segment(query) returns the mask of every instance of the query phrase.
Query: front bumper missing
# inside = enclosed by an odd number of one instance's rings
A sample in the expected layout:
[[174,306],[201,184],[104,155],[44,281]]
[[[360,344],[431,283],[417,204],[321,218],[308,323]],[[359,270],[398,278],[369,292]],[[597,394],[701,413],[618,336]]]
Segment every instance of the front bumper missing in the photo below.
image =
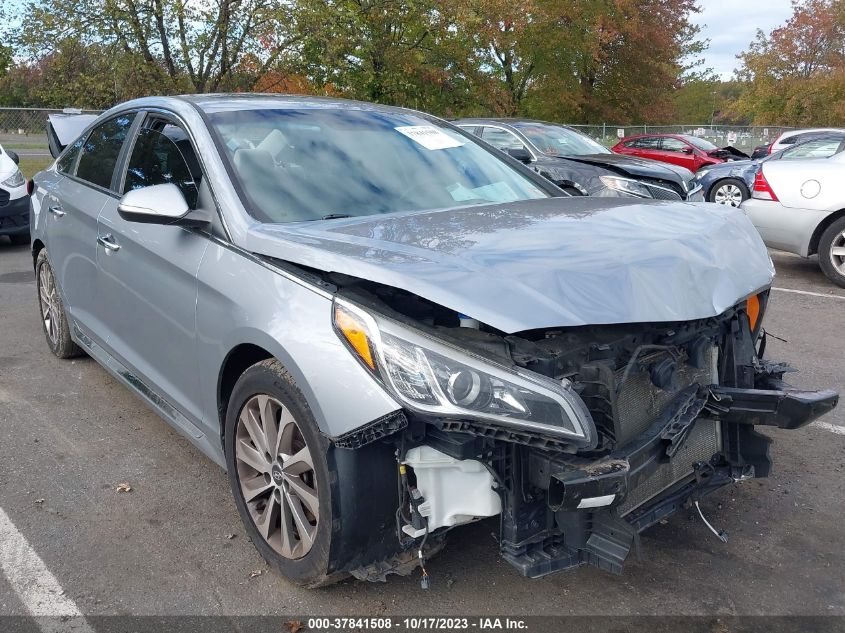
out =
[[707,494],[742,478],[768,475],[770,464],[768,454],[769,438],[754,431],[755,424],[795,430],[833,409],[839,400],[836,391],[799,391],[775,379],[770,382],[777,389],[748,389],[693,385],[679,393],[661,417],[642,435],[621,450],[594,461],[577,455],[550,454],[536,449],[528,454],[528,471],[531,485],[546,491],[548,511],[553,514],[561,536],[531,538],[530,534],[502,543],[503,556],[527,576],[535,577],[588,563],[619,574],[631,548],[638,544],[638,533]]

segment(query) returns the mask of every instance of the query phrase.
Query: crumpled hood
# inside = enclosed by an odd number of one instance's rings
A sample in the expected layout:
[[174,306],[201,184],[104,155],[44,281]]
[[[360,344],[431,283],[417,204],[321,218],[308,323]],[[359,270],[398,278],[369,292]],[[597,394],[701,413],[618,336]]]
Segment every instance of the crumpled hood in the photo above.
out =
[[248,231],[246,247],[253,252],[326,271],[338,272],[409,291],[510,333],[529,329],[597,324],[689,320],[717,316],[750,294],[770,285],[775,271],[759,234],[742,211],[718,205],[575,197],[543,199],[512,203],[290,224],[257,224]]
[[609,168],[615,171],[622,170],[634,176],[663,179],[680,183],[690,181],[694,175],[691,171],[683,167],[648,159],[622,154],[610,153],[608,154],[601,154],[574,156],[567,157],[567,159]]

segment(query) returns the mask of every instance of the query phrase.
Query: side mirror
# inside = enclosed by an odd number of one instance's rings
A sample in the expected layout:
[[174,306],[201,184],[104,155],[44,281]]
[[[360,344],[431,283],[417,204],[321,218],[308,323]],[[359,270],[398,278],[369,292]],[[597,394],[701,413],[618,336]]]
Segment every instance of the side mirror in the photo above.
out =
[[689,155],[693,154],[694,151],[693,148],[686,146],[688,147],[684,147],[681,151],[683,153]]
[[524,147],[518,148],[510,148],[506,150],[509,155],[514,158],[526,164],[532,162],[532,157],[529,151]]
[[7,154],[13,161],[16,165],[19,165],[20,159],[17,153],[9,150],[5,150]]
[[127,221],[154,224],[173,224],[185,217],[190,211],[187,201],[179,188],[171,182],[142,188],[127,192],[122,198],[118,206],[118,214]]

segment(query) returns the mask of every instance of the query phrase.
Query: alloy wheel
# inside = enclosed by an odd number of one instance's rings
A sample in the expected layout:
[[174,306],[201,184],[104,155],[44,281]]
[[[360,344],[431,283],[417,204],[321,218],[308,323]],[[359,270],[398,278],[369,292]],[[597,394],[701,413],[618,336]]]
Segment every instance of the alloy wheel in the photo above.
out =
[[831,263],[838,273],[845,276],[845,230],[833,238],[831,245],[830,252],[830,259]]
[[48,264],[44,263],[39,267],[39,299],[42,317],[46,333],[50,342],[54,346],[58,345],[59,331],[59,309],[60,304],[52,270]]
[[242,408],[238,418],[235,440],[235,457],[240,488],[249,513],[257,529],[268,544],[283,557],[293,559],[301,558],[309,552],[316,538],[319,515],[319,500],[312,455],[299,427],[290,410],[274,397],[262,394],[251,397]]
[[739,207],[743,200],[742,190],[736,185],[728,183],[721,186],[715,191],[714,198],[715,203],[726,205],[734,207]]

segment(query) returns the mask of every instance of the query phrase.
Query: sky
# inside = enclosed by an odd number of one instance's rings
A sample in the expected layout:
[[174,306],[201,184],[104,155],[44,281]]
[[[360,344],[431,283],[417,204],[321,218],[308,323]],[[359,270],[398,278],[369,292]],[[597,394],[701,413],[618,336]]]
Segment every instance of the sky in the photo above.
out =
[[768,33],[774,28],[783,24],[792,14],[791,0],[698,0],[702,11],[692,16],[692,22],[702,27],[698,38],[710,40],[709,49],[703,53],[705,67],[710,67],[723,80],[730,79],[738,63],[736,55],[746,50],[755,37],[758,28]]

